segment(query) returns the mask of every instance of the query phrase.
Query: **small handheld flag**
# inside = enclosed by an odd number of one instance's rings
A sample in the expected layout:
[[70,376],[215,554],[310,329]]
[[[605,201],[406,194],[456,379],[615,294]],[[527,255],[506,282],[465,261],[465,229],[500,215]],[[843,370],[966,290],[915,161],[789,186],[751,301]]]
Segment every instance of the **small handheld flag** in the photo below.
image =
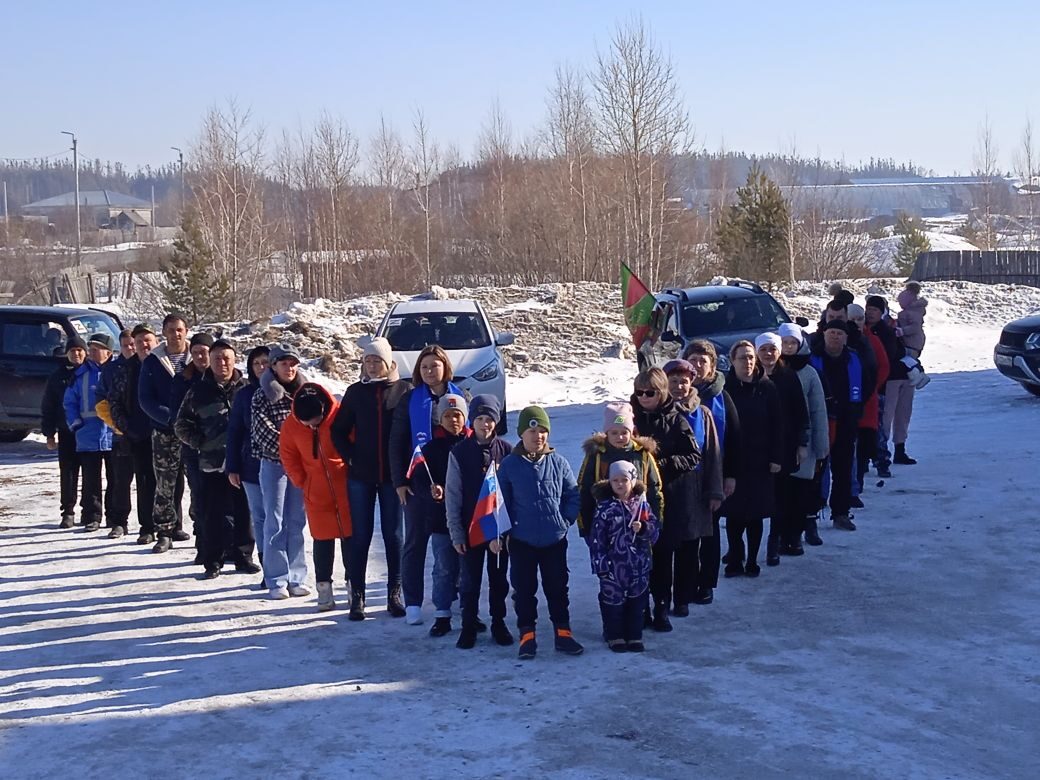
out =
[[654,297],[646,286],[632,271],[627,264],[621,263],[621,283],[625,322],[631,333],[637,350],[649,336],[651,331],[651,323],[654,307],[656,302]]
[[501,498],[495,465],[493,461],[489,466],[479,493],[477,502],[468,532],[470,546],[475,547],[490,541],[510,530],[512,526],[511,520]]
[[429,467],[423,454],[421,445],[417,445],[413,453],[410,463],[406,472],[406,478],[411,479],[412,476],[416,468],[421,465],[425,466],[432,483],[432,475],[429,471]]

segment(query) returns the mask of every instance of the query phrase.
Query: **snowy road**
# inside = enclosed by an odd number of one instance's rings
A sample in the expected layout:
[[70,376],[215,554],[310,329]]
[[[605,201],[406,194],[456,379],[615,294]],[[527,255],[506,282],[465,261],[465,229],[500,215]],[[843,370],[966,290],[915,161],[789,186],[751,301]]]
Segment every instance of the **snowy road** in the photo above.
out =
[[[363,624],[348,623],[345,610],[318,616],[312,598],[273,603],[260,599],[252,576],[230,575],[213,582],[198,582],[187,546],[158,557],[133,543],[56,529],[56,464],[38,440],[0,449],[0,666],[0,763],[9,777],[230,777],[522,776],[585,777],[1034,777],[1040,703],[1040,601],[1037,455],[1040,448],[1040,402],[989,370],[940,374],[919,397],[909,444],[920,465],[900,468],[882,489],[871,480],[855,534],[823,530],[825,545],[752,579],[725,580],[710,607],[698,607],[668,635],[648,634],[645,656],[611,655],[600,642],[595,587],[582,543],[571,539],[572,611],[575,634],[589,649],[579,658],[557,657],[547,637],[537,660],[524,663],[482,637],[475,651],[455,650],[454,635],[437,641],[383,613],[384,588],[369,591],[375,617]],[[581,396],[567,379],[544,378],[518,393],[554,401],[554,439],[577,468],[580,440],[600,423],[600,402],[625,390],[621,365],[607,363],[585,372]]]

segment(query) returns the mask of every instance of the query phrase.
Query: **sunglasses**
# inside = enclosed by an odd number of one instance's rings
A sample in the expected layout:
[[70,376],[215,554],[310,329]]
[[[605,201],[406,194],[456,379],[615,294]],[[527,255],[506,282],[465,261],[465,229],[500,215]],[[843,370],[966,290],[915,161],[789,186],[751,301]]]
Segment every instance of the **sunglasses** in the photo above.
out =
[[653,389],[648,390],[635,390],[634,394],[638,397],[653,397],[657,395],[657,391]]

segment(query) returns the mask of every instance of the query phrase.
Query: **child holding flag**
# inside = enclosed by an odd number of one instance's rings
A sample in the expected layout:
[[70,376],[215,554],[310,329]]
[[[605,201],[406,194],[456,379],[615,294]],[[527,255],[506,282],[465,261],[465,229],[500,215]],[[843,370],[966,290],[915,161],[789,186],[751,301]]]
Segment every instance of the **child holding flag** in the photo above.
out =
[[636,469],[637,476],[645,486],[646,498],[655,516],[661,518],[663,512],[662,481],[655,457],[657,445],[653,438],[634,435],[634,414],[631,404],[625,401],[613,401],[606,403],[603,432],[594,434],[582,444],[585,455],[578,477],[581,500],[581,509],[578,519],[579,534],[588,542],[592,520],[598,503],[594,495],[594,487],[609,478],[609,469],[614,462],[624,460],[632,463]]
[[514,640],[505,623],[506,603],[509,587],[507,578],[508,552],[502,548],[497,555],[488,552],[488,543],[498,537],[501,529],[509,530],[510,524],[497,483],[497,468],[512,450],[511,444],[496,436],[496,429],[502,414],[500,403],[494,395],[476,395],[470,402],[470,421],[474,435],[456,444],[449,455],[445,497],[448,530],[455,550],[463,556],[460,580],[460,602],[462,614],[462,628],[456,646],[461,649],[473,649],[479,629],[478,611],[485,557],[488,579],[491,634],[496,644],[510,646]]
[[[517,622],[521,635],[519,653],[521,660],[534,658],[536,651],[537,588],[539,575],[555,631],[554,644],[557,651],[572,655],[581,654],[584,648],[574,639],[570,629],[566,532],[576,519],[579,509],[579,492],[571,467],[565,458],[549,447],[550,420],[545,410],[537,406],[529,406],[520,412],[518,426],[521,442],[502,463],[498,476],[504,504],[513,523],[509,536],[510,572]],[[501,546],[496,538],[490,545],[491,551],[497,554]]]
[[660,533],[660,525],[647,500],[645,484],[638,480],[636,465],[620,459],[609,466],[609,480],[596,483],[595,492],[598,503],[591,525],[589,541],[593,573],[599,577],[600,585],[599,599],[607,645],[614,652],[643,652],[642,630],[652,561],[651,550]]
[[[431,637],[442,637],[451,631],[452,605],[456,598],[460,564],[460,558],[453,546],[448,530],[445,505],[445,488],[449,456],[453,447],[467,438],[471,432],[467,425],[468,406],[464,396],[448,393],[441,397],[435,410],[440,427],[434,429],[431,440],[417,450],[409,469],[416,507],[431,541],[434,558],[432,577],[435,622],[429,632]],[[424,563],[426,549],[422,549]]]

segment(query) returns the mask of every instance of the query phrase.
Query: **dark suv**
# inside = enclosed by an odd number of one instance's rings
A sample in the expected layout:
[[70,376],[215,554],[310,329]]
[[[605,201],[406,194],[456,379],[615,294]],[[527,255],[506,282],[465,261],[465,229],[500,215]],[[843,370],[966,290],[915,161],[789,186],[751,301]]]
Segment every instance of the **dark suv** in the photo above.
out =
[[[752,341],[764,331],[776,331],[780,325],[792,321],[781,305],[759,285],[741,280],[731,280],[724,285],[710,285],[686,289],[668,288],[655,295],[656,303],[652,317],[650,336],[640,348],[638,359],[641,369],[679,357],[691,341],[702,339],[712,342],[718,353],[718,370],[725,372],[729,369],[729,350],[734,343],[743,339]],[[808,321],[799,317],[798,324],[808,325]]]
[[66,339],[77,334],[86,340],[93,333],[106,332],[117,343],[121,325],[115,316],[100,310],[83,307],[36,307],[1,305],[0,310],[0,442],[18,442],[40,426],[41,403],[47,378],[64,360]]
[[994,362],[1000,373],[1018,382],[1033,395],[1040,396],[1040,312],[1008,323],[1003,328],[1000,339],[994,350]]

